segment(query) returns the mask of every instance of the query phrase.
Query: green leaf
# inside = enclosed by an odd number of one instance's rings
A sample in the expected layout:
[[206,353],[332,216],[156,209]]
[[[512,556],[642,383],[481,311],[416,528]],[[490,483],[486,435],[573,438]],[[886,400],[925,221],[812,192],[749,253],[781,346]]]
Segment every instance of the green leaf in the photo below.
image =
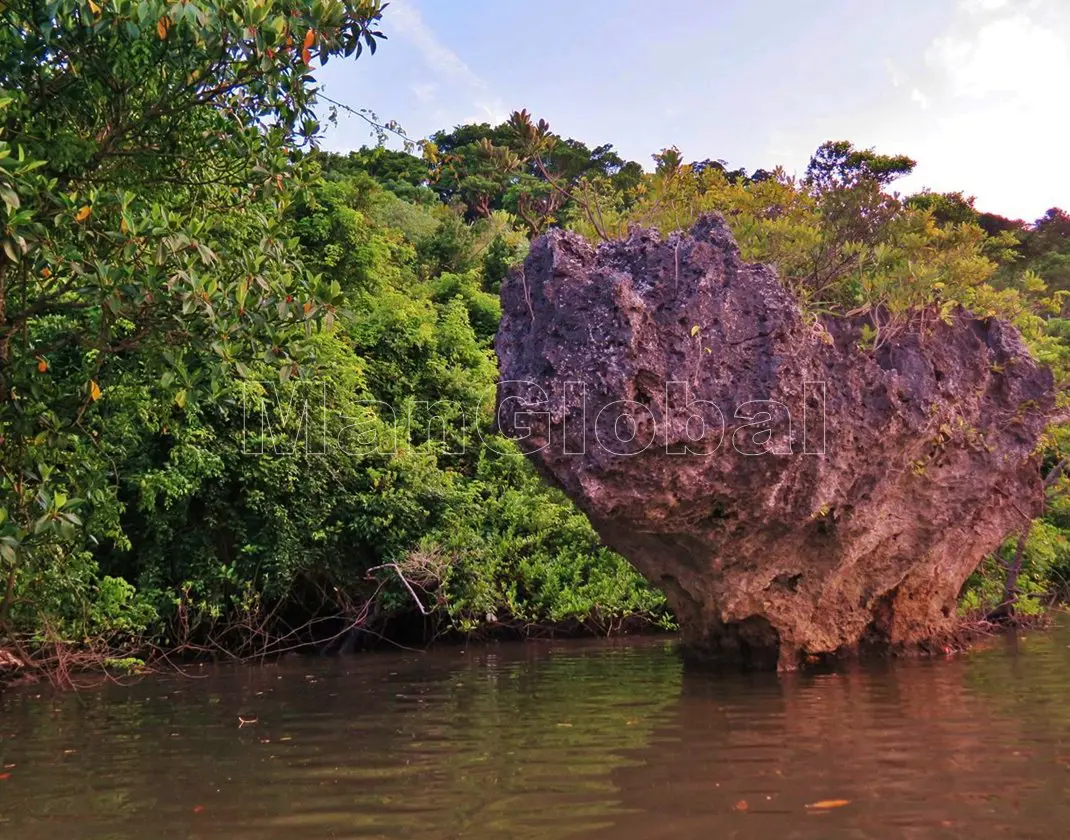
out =
[[20,199],[15,191],[6,186],[0,186],[0,198],[6,206],[9,214],[14,213],[21,205]]

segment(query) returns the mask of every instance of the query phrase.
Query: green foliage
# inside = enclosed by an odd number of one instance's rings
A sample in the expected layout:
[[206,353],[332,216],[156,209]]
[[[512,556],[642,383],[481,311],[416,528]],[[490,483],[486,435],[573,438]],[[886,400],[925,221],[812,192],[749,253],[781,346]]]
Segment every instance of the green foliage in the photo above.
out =
[[499,296],[482,291],[482,277],[476,269],[462,274],[443,273],[431,283],[432,300],[438,303],[444,303],[456,298],[464,305],[467,318],[479,341],[488,347],[496,333],[501,314]]
[[929,191],[924,191],[908,198],[905,203],[907,207],[930,212],[937,223],[942,225],[978,223],[980,216],[974,208],[974,198],[965,198],[961,192],[947,193],[937,193]]
[[431,175],[428,165],[425,161],[406,152],[391,150],[381,146],[364,148],[344,156],[328,153],[321,153],[324,169],[329,178],[352,181],[363,174],[376,184],[381,185],[389,194],[404,201],[419,204],[437,203],[437,195],[428,185]]
[[446,529],[427,538],[423,546],[452,556],[441,590],[451,618],[460,628],[473,631],[493,617],[491,625],[579,624],[605,631],[628,619],[665,625],[667,621],[663,598],[649,588],[629,565],[602,546],[586,518],[558,493],[545,490],[525,459],[507,442],[496,438],[480,456],[468,510],[455,511]]
[[533,236],[587,208],[595,184],[613,192],[628,203],[643,176],[638,163],[624,161],[608,143],[591,149],[581,142],[554,134],[544,120],[534,122],[527,111],[518,111],[496,128],[485,124],[460,126],[453,131],[436,133],[425,148],[425,155],[430,165],[431,184],[445,203],[462,205],[468,220],[490,217],[495,211],[506,210],[522,221],[528,234]]
[[915,161],[904,155],[891,156],[878,154],[872,150],[858,150],[848,141],[830,141],[821,145],[811,158],[806,171],[806,184],[819,193],[823,194],[852,189],[864,184],[875,184],[882,187],[901,177],[910,174],[916,165]]
[[[1026,543],[1021,570],[1017,580],[1017,599],[1014,605],[1016,613],[1027,616],[1039,614],[1056,598],[1064,594],[1066,586],[1070,579],[1070,532],[1066,528],[1065,499],[1059,505],[1063,510],[1050,517],[1033,523]],[[1018,541],[1016,537],[1007,540],[998,552],[988,557],[967,581],[959,610],[963,615],[985,614],[993,610],[1004,601],[1007,570],[1013,564]]]
[[522,262],[527,253],[527,241],[514,236],[510,238],[505,235],[500,234],[495,236],[487,248],[483,258],[481,274],[482,288],[488,292],[495,295],[499,294],[502,282],[512,267]]
[[451,212],[446,212],[434,232],[419,243],[418,253],[425,276],[434,276],[443,272],[455,272],[462,273],[476,267],[478,261],[475,252],[475,233],[459,216]]
[[[105,619],[117,639],[152,632],[172,645],[194,643],[246,653],[272,648],[260,630],[272,622],[383,620],[418,608],[397,575],[376,570],[393,563],[430,593],[437,622],[468,631],[486,625],[558,624],[610,631],[626,619],[666,622],[663,602],[622,559],[600,547],[588,523],[566,500],[544,488],[519,453],[489,431],[496,370],[489,347],[500,316],[498,297],[484,290],[485,269],[478,255],[492,246],[500,270],[516,261],[525,240],[500,216],[465,226],[449,208],[426,208],[403,201],[359,170],[350,175],[309,165],[301,191],[280,211],[279,223],[304,270],[331,278],[317,281],[330,301],[314,329],[295,330],[285,338],[290,355],[248,355],[233,364],[239,375],[227,383],[211,383],[213,351],[197,344],[133,353],[97,376],[104,390],[87,417],[97,418],[111,524],[92,551],[60,553],[85,579],[51,578],[36,583],[33,615],[17,615],[21,631],[71,611],[62,599],[79,592],[98,629]],[[411,559],[427,544],[450,560],[431,575],[413,571]],[[52,515],[61,524],[68,499],[59,498]],[[444,263],[461,265],[459,274],[444,270]]]
[[[255,365],[267,365],[275,376],[297,369],[314,332],[334,317],[337,284],[323,282],[304,265],[286,220],[288,209],[306,174],[291,151],[317,132],[312,61],[375,50],[379,4],[370,0],[215,2],[192,4],[123,0],[102,4],[61,0],[45,5],[17,0],[0,8],[0,231],[0,490],[2,509],[0,572],[8,585],[0,595],[0,635],[36,633],[46,626],[59,635],[126,634],[149,616],[134,596],[97,572],[91,550],[98,545],[126,546],[118,462],[147,439],[149,428],[180,424],[184,414],[224,400]],[[144,393],[139,401],[122,392],[131,387]],[[134,418],[120,412],[133,405],[140,413]]]

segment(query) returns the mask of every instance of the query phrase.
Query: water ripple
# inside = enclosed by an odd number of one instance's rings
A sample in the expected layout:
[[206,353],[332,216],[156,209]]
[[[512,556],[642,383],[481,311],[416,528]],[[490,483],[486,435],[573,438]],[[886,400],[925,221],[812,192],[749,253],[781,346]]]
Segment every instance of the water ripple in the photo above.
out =
[[727,676],[686,671],[669,643],[506,645],[481,650],[290,661],[275,667],[205,669],[202,679],[168,677],[61,698],[25,690],[0,699],[0,836],[22,839],[156,838],[497,838],[854,838],[1061,837],[1070,817],[1070,631],[1060,630],[1007,642],[949,661],[888,663],[831,674]]

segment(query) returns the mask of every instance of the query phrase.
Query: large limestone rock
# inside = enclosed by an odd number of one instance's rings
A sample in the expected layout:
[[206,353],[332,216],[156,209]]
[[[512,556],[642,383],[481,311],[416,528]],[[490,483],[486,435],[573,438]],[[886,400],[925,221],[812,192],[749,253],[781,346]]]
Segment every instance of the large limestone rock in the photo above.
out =
[[984,556],[1037,511],[1042,489],[1034,448],[1053,408],[1053,378],[1031,358],[1014,328],[996,319],[978,319],[961,310],[946,324],[932,313],[877,345],[861,340],[868,317],[807,319],[770,267],[743,263],[723,219],[702,218],[689,235],[641,231],[595,250],[577,235],[555,230],[534,242],[528,260],[502,286],[503,316],[496,347],[500,362],[498,424],[587,513],[601,536],[667,594],[691,650],[713,657],[790,669],[804,656],[852,652],[867,646],[911,646],[939,639],[953,627],[956,598],[965,579]]

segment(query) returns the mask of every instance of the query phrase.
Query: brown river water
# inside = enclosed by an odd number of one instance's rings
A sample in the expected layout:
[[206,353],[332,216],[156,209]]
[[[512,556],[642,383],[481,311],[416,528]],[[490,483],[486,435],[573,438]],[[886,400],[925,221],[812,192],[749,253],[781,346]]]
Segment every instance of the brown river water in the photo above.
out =
[[199,838],[289,840],[304,838],[532,838],[808,838],[1064,838],[1070,836],[1070,627],[995,641],[966,655],[941,660],[882,662],[824,674],[718,675],[685,669],[673,642],[659,638],[609,643],[535,643],[292,660],[273,666],[202,669],[195,678],[173,675],[61,695],[31,687],[0,696],[0,838],[6,840]]

